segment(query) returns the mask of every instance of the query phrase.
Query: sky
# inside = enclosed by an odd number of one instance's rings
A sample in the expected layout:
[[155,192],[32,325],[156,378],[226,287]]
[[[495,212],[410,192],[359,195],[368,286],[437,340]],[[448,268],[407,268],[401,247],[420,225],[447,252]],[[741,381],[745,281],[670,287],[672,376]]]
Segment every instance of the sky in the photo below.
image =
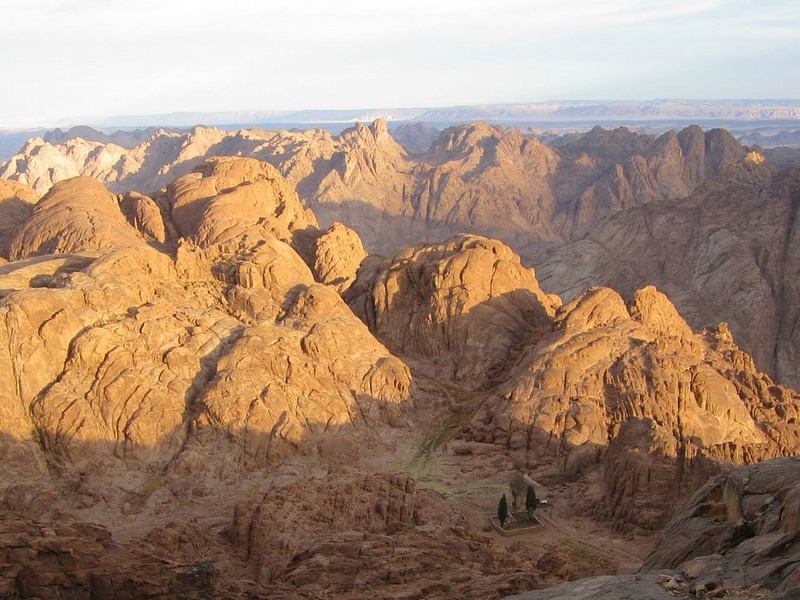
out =
[[4,0],[0,32],[0,127],[52,126],[91,122],[107,116],[219,111],[424,107],[561,100],[646,100],[659,98],[732,99],[800,99],[800,3],[796,0],[455,0]]

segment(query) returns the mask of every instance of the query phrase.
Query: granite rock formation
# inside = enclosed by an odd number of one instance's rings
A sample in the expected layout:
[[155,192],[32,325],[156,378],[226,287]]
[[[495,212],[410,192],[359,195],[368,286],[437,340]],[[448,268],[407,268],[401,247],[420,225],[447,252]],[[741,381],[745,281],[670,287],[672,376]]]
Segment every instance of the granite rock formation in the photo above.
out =
[[744,589],[756,586],[773,591],[781,597],[791,597],[800,590],[800,489],[800,459],[791,456],[736,469],[711,479],[685,504],[663,531],[642,568],[646,570],[678,568],[692,580],[695,587],[702,586],[705,590],[724,589]]
[[502,243],[477,236],[461,235],[442,244],[410,248],[391,259],[364,263],[357,280],[348,293],[349,303],[381,340],[396,353],[420,360],[430,374],[471,387],[486,385],[499,375],[520,347],[534,342],[549,325],[559,300],[543,293],[536,282],[534,271],[523,267],[518,256]]
[[740,160],[746,151],[724,130],[701,131],[697,126],[654,139],[622,128],[608,132],[599,128],[554,150],[532,136],[481,123],[448,128],[440,133],[425,152],[411,155],[393,137],[382,119],[368,126],[358,124],[335,137],[321,130],[299,132],[247,130],[229,133],[198,127],[185,134],[160,131],[127,152],[117,146],[75,139],[57,145],[36,138],[0,168],[0,177],[19,180],[43,194],[58,180],[82,174],[96,177],[117,192],[138,191],[151,194],[212,156],[249,156],[275,165],[326,227],[335,219],[358,231],[371,251],[392,252],[409,243],[438,240],[463,231],[501,238],[519,251],[532,251],[544,244],[559,243],[581,235],[608,213],[652,202],[684,197],[723,168]]
[[146,244],[144,238],[127,222],[120,209],[116,196],[108,192],[102,184],[89,177],[77,177],[58,183],[35,205],[31,218],[26,220],[9,242],[9,259],[16,260],[39,254],[57,254],[142,246]]
[[177,179],[167,187],[167,196],[172,220],[180,236],[203,247],[249,237],[256,241],[266,236],[274,236],[285,242],[292,243],[294,234],[308,228],[317,229],[314,214],[303,208],[295,192],[272,166],[253,159],[229,158],[213,158],[197,167],[194,171]]
[[[283,143],[284,167],[301,189],[326,189],[314,203],[348,203],[348,190],[400,185],[407,177],[442,177],[427,193],[433,213],[457,197],[473,179],[489,195],[493,176],[517,183],[529,167],[495,165],[517,155],[551,173],[568,155],[484,125],[446,131],[432,147],[428,167],[415,167],[409,155],[379,122],[334,138],[324,133],[236,134],[195,129],[188,144],[177,134],[163,135],[161,148],[139,156],[153,173],[159,151],[187,170],[154,193],[116,196],[83,175],[55,184],[21,221],[9,245],[12,262],[0,266],[0,511],[7,511],[0,532],[0,589],[21,598],[91,597],[353,597],[498,597],[592,571],[559,546],[494,543],[475,523],[469,493],[494,494],[508,463],[544,464],[562,486],[582,485],[572,508],[634,533],[649,532],[664,523],[680,499],[731,464],[797,453],[800,397],[759,372],[723,324],[695,333],[664,294],[649,286],[635,292],[630,303],[608,288],[592,288],[566,304],[542,291],[532,270],[503,242],[465,233],[434,245],[412,247],[390,259],[366,255],[357,233],[337,223],[324,232],[277,167],[249,158],[203,156],[245,143],[254,155]],[[723,134],[708,134],[687,179],[724,175],[738,153]],[[619,131],[609,141],[597,131],[580,152],[590,155],[596,142],[610,155],[654,151],[650,141]],[[488,472],[480,486],[457,490],[449,480]],[[670,194],[655,181],[650,206]],[[596,212],[580,209],[589,223],[614,202]],[[583,485],[600,473],[605,487]],[[568,230],[547,226],[557,238]],[[14,197],[28,193],[12,184]],[[473,214],[490,225],[490,214]]]
[[800,409],[800,396],[758,371],[751,358],[736,346],[726,324],[695,333],[664,294],[650,286],[637,291],[629,305],[611,288],[592,288],[563,307],[540,290],[533,271],[522,268],[518,259],[504,244],[473,236],[459,236],[445,244],[412,248],[390,259],[367,259],[346,296],[351,306],[390,349],[417,365],[418,372],[471,389],[489,389],[482,406],[461,433],[468,440],[498,445],[530,462],[557,459],[565,477],[576,479],[601,467],[604,473],[604,493],[583,499],[586,510],[610,519],[618,528],[655,530],[664,525],[682,496],[697,488],[724,463],[747,463],[800,452],[800,437],[792,423]]
[[[337,221],[358,232],[368,251],[392,254],[407,245],[422,242],[436,243],[465,231],[502,240],[539,270],[544,288],[569,298],[593,285],[613,286],[627,298],[637,288],[653,283],[667,292],[694,328],[725,320],[742,346],[754,355],[759,366],[780,382],[796,385],[794,332],[784,325],[792,323],[797,301],[781,291],[792,286],[779,241],[794,239],[783,230],[791,229],[791,185],[766,181],[762,175],[741,174],[747,150],[723,129],[704,132],[696,126],[654,137],[619,128],[614,130],[595,129],[582,136],[568,136],[557,145],[544,145],[533,136],[478,123],[442,130],[424,152],[412,154],[397,142],[381,119],[368,126],[358,125],[335,136],[320,130],[301,132],[249,130],[229,132],[200,127],[181,133],[159,130],[128,151],[109,142],[35,139],[0,168],[0,176],[31,185],[41,195],[61,179],[83,174],[97,178],[116,192],[143,191],[159,203],[157,191],[212,156],[249,156],[274,165],[325,227]],[[721,275],[729,268],[746,274],[748,285],[734,290],[730,283],[740,278]],[[759,327],[748,327],[752,303],[758,304]],[[707,276],[707,270],[724,262],[716,277]],[[149,239],[161,240],[157,230],[142,232]],[[777,204],[765,196],[780,195]],[[767,211],[771,218],[757,220]]]
[[615,600],[642,598],[654,599],[719,597],[743,599],[758,598],[790,599],[796,597],[800,586],[800,546],[797,539],[800,490],[800,465],[796,457],[777,459],[733,470],[712,479],[687,501],[663,531],[653,550],[638,574],[592,578],[539,591],[512,596],[507,600],[559,600],[600,597]]
[[333,286],[340,294],[344,294],[355,281],[359,267],[367,256],[360,238],[356,232],[339,223],[334,222],[323,235],[315,240],[313,270],[316,279],[322,283]]
[[163,244],[169,239],[175,236],[168,230],[159,206],[152,198],[135,192],[129,192],[120,198],[119,202],[121,211],[131,226],[140,232],[148,242]]
[[[206,207],[222,225],[217,236],[202,212],[193,230],[178,209],[191,205],[188,192],[177,195],[171,214],[178,214],[177,226],[206,244],[202,247],[184,241],[175,260],[148,246],[124,218],[114,196],[84,177],[60,183],[41,201],[12,244],[12,256],[48,251],[73,253],[8,264],[0,278],[4,293],[2,334],[8,432],[25,439],[33,429],[46,455],[69,468],[82,469],[106,456],[148,464],[169,464],[202,427],[266,441],[300,443],[306,431],[362,423],[387,422],[386,412],[410,399],[409,370],[370,335],[333,289],[315,283],[310,270],[292,247],[276,238],[272,231],[291,241],[292,227],[309,227],[308,214],[269,166],[228,160],[206,168],[253,175],[252,182],[212,175],[206,186],[232,187],[259,200],[260,217],[230,209],[213,194]],[[262,465],[268,459],[243,441],[246,459]],[[259,243],[241,244],[257,224]],[[259,355],[250,372],[246,362]],[[343,348],[358,348],[343,358]],[[32,274],[38,287],[29,288]],[[122,249],[103,251],[103,245]]]
[[786,384],[797,385],[798,334],[795,326],[800,297],[796,288],[798,253],[796,216],[800,186],[800,172],[795,170],[776,173],[755,152],[741,163],[724,169],[715,180],[702,186],[686,199],[665,203],[654,202],[640,208],[619,213],[601,224],[581,240],[558,249],[539,263],[538,272],[544,286],[570,298],[592,285],[610,286],[628,298],[637,287],[652,282],[666,292],[694,327],[715,326],[718,321],[726,321],[739,344],[753,354],[759,367]]
[[718,462],[747,463],[800,452],[800,437],[793,423],[800,409],[800,395],[774,384],[768,376],[757,371],[751,358],[736,347],[725,325],[694,334],[666,297],[651,286],[638,291],[628,307],[617,293],[607,288],[592,288],[557,311],[550,333],[527,348],[503,384],[497,387],[465,431],[471,439],[498,444],[531,457],[559,456],[566,476],[575,477],[602,462],[605,485],[604,494],[588,505],[623,527],[659,528],[671,514],[678,497],[667,490],[698,488]]

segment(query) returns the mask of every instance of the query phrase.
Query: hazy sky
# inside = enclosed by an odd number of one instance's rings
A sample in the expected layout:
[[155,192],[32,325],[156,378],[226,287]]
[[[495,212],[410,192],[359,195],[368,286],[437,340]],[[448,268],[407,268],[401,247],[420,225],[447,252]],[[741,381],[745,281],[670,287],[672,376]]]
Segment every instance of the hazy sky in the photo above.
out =
[[796,0],[456,0],[3,0],[0,32],[0,126],[67,124],[108,115],[192,111],[443,106],[465,104],[529,102],[556,99],[746,98],[800,98],[800,2]]

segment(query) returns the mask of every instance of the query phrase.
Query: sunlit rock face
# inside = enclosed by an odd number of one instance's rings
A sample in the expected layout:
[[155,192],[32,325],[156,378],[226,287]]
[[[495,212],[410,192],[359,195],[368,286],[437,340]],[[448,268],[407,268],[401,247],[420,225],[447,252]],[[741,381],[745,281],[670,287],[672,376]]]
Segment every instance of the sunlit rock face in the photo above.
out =
[[430,373],[474,387],[488,384],[504,370],[514,354],[524,345],[537,339],[549,328],[558,299],[548,296],[539,288],[534,271],[523,267],[518,256],[502,243],[477,236],[461,235],[442,244],[410,248],[391,259],[365,263],[348,295],[350,304],[384,343],[395,352],[421,360]]
[[25,221],[9,242],[9,258],[15,260],[38,254],[57,254],[142,246],[146,245],[145,239],[127,221],[121,211],[116,196],[108,192],[102,184],[89,177],[77,177],[58,183],[35,205],[31,217]]
[[358,269],[367,255],[360,238],[356,232],[341,224],[334,222],[323,235],[316,240],[314,250],[315,259],[313,266],[315,277],[318,281],[335,287],[340,294],[344,294],[356,280]]
[[[352,313],[334,288],[315,283],[311,270],[294,250],[295,232],[313,228],[313,219],[271,166],[247,159],[222,159],[201,167],[197,176],[185,176],[170,187],[172,226],[188,235],[173,258],[150,247],[125,219],[115,197],[89,178],[71,179],[55,186],[26,221],[11,245],[16,256],[53,251],[53,256],[11,264],[0,277],[6,298],[3,303],[4,372],[9,432],[25,438],[35,430],[44,452],[64,465],[84,469],[106,456],[148,464],[171,464],[198,434],[242,437],[240,468],[254,468],[299,447],[307,435],[343,427],[393,422],[411,399],[411,377],[408,368],[384,348]],[[104,245],[131,248],[104,251]],[[28,288],[33,275],[37,289]]]
[[[161,204],[160,191],[211,157],[250,157],[273,164],[325,228],[337,221],[358,232],[367,250],[389,256],[414,243],[438,243],[464,231],[504,241],[537,269],[542,287],[570,300],[591,286],[611,287],[628,299],[636,289],[653,284],[666,293],[694,329],[727,322],[738,342],[775,381],[796,387],[800,382],[794,366],[798,362],[795,275],[794,201],[797,173],[775,174],[769,161],[739,144],[728,131],[692,126],[656,137],[620,128],[609,130],[597,127],[585,134],[569,136],[549,146],[529,135],[479,122],[448,128],[426,143],[426,151],[410,153],[395,140],[384,122],[379,120],[368,126],[357,124],[336,137],[324,131],[224,131],[200,126],[182,134],[159,130],[129,149],[107,142],[57,136],[32,140],[15,156],[0,167],[0,178],[20,181],[42,195],[61,180],[80,175],[95,177],[116,193],[142,192]],[[139,229],[146,239],[162,240],[152,207],[140,207]],[[210,230],[185,232],[180,235],[217,238],[229,229],[221,221]],[[247,192],[230,189],[217,201],[248,205]],[[243,229],[258,229],[257,223],[238,222]],[[195,203],[189,213],[204,210]],[[307,250],[297,247],[307,261]]]
[[497,387],[465,431],[469,438],[501,445],[530,457],[560,456],[566,475],[575,477],[601,463],[605,473],[605,494],[593,508],[624,527],[659,528],[673,509],[677,497],[668,490],[697,487],[719,462],[747,463],[800,452],[800,437],[794,424],[800,415],[800,396],[792,390],[775,385],[768,376],[757,371],[751,358],[736,347],[725,325],[694,334],[667,298],[651,286],[638,291],[628,306],[616,292],[606,288],[592,288],[557,311],[552,332],[527,349],[504,384]]
[[[291,457],[313,456],[325,438],[356,444],[375,429],[405,426],[405,416],[413,407],[413,386],[410,369],[383,346],[345,304],[335,287],[316,282],[311,268],[335,284],[354,278],[357,262],[343,268],[335,261],[336,246],[361,247],[355,233],[334,228],[324,237],[295,194],[272,167],[250,160],[228,159],[201,165],[198,172],[174,183],[160,204],[143,196],[116,197],[97,182],[82,177],[57,183],[15,231],[14,252],[29,258],[4,265],[0,275],[0,366],[2,431],[0,435],[0,510],[12,510],[20,519],[3,519],[3,552],[11,544],[27,565],[0,574],[0,591],[61,598],[64,589],[109,598],[132,588],[155,598],[187,593],[213,596],[220,572],[209,561],[183,569],[141,563],[136,548],[173,555],[186,551],[178,541],[173,549],[171,527],[184,527],[197,499],[216,503],[222,517],[250,492],[230,487],[250,477],[258,481]],[[123,515],[139,520],[142,530],[133,546],[112,542],[108,528],[85,525],[84,518],[104,522],[118,534]],[[203,541],[209,553],[237,552],[196,524],[192,538]],[[223,574],[225,589],[241,590],[236,582],[247,561]],[[59,545],[39,539],[54,535],[32,523],[57,523]],[[45,555],[61,557],[56,569]],[[24,189],[14,184],[12,193],[25,197]],[[169,512],[171,522],[166,527],[159,519]]]
[[586,511],[609,518],[618,527],[653,531],[664,524],[678,500],[726,463],[748,463],[800,451],[800,438],[792,422],[798,418],[800,397],[756,369],[751,358],[736,347],[726,325],[694,333],[665,295],[652,286],[638,290],[628,304],[611,288],[592,288],[564,306],[540,291],[533,272],[522,268],[510,249],[494,241],[463,235],[445,244],[415,247],[388,260],[367,259],[346,297],[386,346],[403,356],[425,359],[419,370],[470,389],[489,388],[480,410],[461,431],[466,439],[501,446],[529,463],[558,459],[565,477],[575,479],[602,467],[605,494],[585,499]]
[[296,194],[274,167],[252,159],[219,158],[207,161],[192,172],[176,180],[168,186],[167,193],[173,221],[179,234],[203,247],[247,237],[259,240],[268,233],[285,242],[291,243],[293,233],[310,227],[316,228],[315,216],[303,208]]

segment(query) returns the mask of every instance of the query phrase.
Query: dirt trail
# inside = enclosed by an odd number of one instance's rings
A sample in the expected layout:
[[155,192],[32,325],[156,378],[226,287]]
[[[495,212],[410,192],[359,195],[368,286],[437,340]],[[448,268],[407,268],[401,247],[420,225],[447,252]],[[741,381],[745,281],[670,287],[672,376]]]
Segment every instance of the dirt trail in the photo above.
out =
[[629,565],[632,571],[638,569],[645,558],[620,547],[623,543],[630,546],[629,542],[620,538],[611,539],[605,538],[602,544],[596,543],[588,536],[586,531],[582,531],[571,525],[564,519],[552,515],[549,510],[541,510],[537,512],[538,518],[544,523],[552,527],[562,534],[584,545],[590,546],[603,555],[607,555],[611,550],[615,555],[626,557],[627,561],[619,560],[620,564]]
[[512,460],[502,448],[487,444],[478,444],[469,450],[454,450],[460,443],[455,437],[462,421],[470,415],[469,407],[478,399],[465,392],[437,386],[441,404],[452,402],[461,406],[462,411],[450,411],[444,419],[433,406],[430,414],[423,417],[429,425],[419,430],[416,437],[401,443],[384,467],[413,476],[421,487],[436,491],[449,501],[465,518],[465,523],[472,532],[487,535],[493,543],[512,548],[523,546],[551,551],[561,550],[572,556],[578,569],[584,562],[589,570],[605,569],[610,574],[637,571],[652,542],[649,537],[632,540],[602,524],[586,518],[571,518],[569,505],[573,486],[569,484],[559,485],[554,490],[536,483],[537,496],[549,498],[551,505],[537,511],[545,527],[514,536],[503,536],[489,525],[489,518],[496,513],[499,496],[508,491],[508,482],[514,471]]

